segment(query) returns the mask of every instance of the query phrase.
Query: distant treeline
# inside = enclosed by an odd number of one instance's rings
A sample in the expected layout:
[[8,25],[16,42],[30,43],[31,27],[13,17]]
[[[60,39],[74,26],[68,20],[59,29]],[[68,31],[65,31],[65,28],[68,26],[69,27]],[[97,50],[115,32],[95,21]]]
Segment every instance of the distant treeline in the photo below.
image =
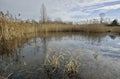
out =
[[109,24],[106,25],[111,26],[120,26],[120,24],[119,24],[117,19],[115,19]]

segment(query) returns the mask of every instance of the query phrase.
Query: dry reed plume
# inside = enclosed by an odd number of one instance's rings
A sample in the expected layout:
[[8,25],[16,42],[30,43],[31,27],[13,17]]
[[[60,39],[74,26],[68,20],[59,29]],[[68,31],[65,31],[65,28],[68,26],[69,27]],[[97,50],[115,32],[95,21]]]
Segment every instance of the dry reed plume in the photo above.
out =
[[[51,51],[52,52],[48,51],[48,54],[47,52],[44,64],[45,68],[48,68],[46,69],[50,71],[51,69],[53,73],[54,72],[55,72],[59,70],[60,70],[68,74],[68,76],[72,76],[70,75],[78,73],[80,65],[80,61],[79,63],[78,60],[79,56],[76,56],[70,55],[67,53],[62,54],[64,53],[58,53],[54,52],[54,53]],[[67,56],[69,55],[69,59]]]

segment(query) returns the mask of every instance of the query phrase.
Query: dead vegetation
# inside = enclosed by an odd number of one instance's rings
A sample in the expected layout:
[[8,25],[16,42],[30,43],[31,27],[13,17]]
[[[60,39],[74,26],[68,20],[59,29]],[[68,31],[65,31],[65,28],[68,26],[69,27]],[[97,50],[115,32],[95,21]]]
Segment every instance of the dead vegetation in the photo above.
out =
[[[61,53],[54,52],[51,50],[49,50],[46,54],[44,65],[46,70],[50,72],[51,71],[52,72],[56,72],[61,71],[67,74],[69,77],[73,74],[77,74],[79,70],[80,65],[80,61],[79,63],[78,59],[80,56],[81,55],[76,56],[72,55],[70,55],[71,54],[70,50],[69,53],[63,53],[59,52]],[[69,57],[68,56],[69,54]]]
[[6,16],[6,15],[2,13],[1,15],[0,13],[0,40],[2,39],[7,40],[11,40],[17,38],[23,38],[30,34],[30,33],[34,33],[32,34],[34,35],[38,33],[41,34],[45,33],[46,34],[50,32],[80,32],[95,33],[102,33],[111,32],[120,33],[120,27],[116,26],[117,27],[109,27],[102,24],[87,24],[77,25],[62,23],[56,23],[52,22],[48,23],[38,23],[34,21],[25,21],[14,19],[13,17],[9,17],[9,15]]

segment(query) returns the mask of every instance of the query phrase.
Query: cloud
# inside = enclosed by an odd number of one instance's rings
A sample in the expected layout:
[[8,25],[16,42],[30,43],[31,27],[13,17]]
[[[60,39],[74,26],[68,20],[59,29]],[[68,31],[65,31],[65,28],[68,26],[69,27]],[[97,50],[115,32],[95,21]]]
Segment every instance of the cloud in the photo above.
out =
[[78,2],[79,6],[83,7],[87,6],[91,6],[101,4],[111,2],[120,1],[118,0],[74,0]]
[[100,10],[104,10],[108,11],[111,10],[120,9],[120,4],[116,4],[116,5],[105,6],[98,9]]
[[[98,7],[98,5],[103,5],[103,3],[110,3],[111,2],[119,1],[119,0],[13,0],[11,1],[11,0],[0,0],[0,11],[7,11],[8,10],[14,15],[18,14],[20,12],[22,15],[21,15],[21,18],[36,19],[39,20],[40,17],[40,9],[41,9],[41,5],[43,3],[45,4],[47,11],[47,14],[51,19],[61,18],[63,21],[73,21],[76,18],[76,19],[81,18],[85,16],[91,15],[97,8],[98,10],[106,10],[107,9],[108,10],[108,7],[110,7],[112,9],[113,7],[114,9],[118,8],[120,5],[114,6],[114,7],[111,6],[106,6],[106,7]],[[114,8],[114,7],[116,7],[116,8]],[[82,17],[79,16],[82,16]],[[73,19],[73,18],[75,18]]]
[[62,19],[63,20],[67,20],[71,21],[76,18],[76,19],[80,18],[80,19],[85,16],[91,15],[96,9],[97,8],[99,8],[96,6],[104,3],[108,3],[118,1],[120,0],[49,0],[49,3],[46,3],[46,7],[49,8],[47,7],[48,5],[50,9],[48,9],[49,16],[51,16],[51,18],[55,18],[58,17]]

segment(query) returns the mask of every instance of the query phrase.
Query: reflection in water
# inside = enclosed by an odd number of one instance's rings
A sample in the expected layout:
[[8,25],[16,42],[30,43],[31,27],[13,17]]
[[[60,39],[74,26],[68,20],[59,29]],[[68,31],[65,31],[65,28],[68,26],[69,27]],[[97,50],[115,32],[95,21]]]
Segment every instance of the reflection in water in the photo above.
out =
[[[92,33],[94,34],[88,33],[90,34],[82,33],[51,33],[47,34],[41,34],[36,37],[35,35],[35,37],[31,35],[31,36],[24,39],[17,39],[9,41],[1,40],[0,41],[1,42],[0,47],[0,75],[10,75],[8,74],[12,73],[14,74],[9,78],[12,79],[49,79],[81,79],[115,79],[120,78],[120,73],[119,75],[120,67],[120,52],[119,54],[120,48],[119,42],[120,44],[120,37],[116,35],[110,34],[98,34]],[[61,61],[61,65],[68,59],[72,57],[70,56],[78,56],[80,53],[80,57],[78,59],[81,64],[78,72],[76,76],[77,77],[68,77],[68,75],[63,71],[64,67],[64,64],[62,67],[59,72],[55,72],[47,70],[46,69],[44,66],[44,61],[48,51],[49,48],[50,50],[51,48],[52,52],[56,52],[57,54],[64,53],[64,56],[65,60]],[[54,54],[50,53],[51,58],[53,58]],[[72,54],[67,54],[70,52]]]
[[116,37],[117,36],[111,35],[110,36],[112,40],[113,38],[113,41]]

